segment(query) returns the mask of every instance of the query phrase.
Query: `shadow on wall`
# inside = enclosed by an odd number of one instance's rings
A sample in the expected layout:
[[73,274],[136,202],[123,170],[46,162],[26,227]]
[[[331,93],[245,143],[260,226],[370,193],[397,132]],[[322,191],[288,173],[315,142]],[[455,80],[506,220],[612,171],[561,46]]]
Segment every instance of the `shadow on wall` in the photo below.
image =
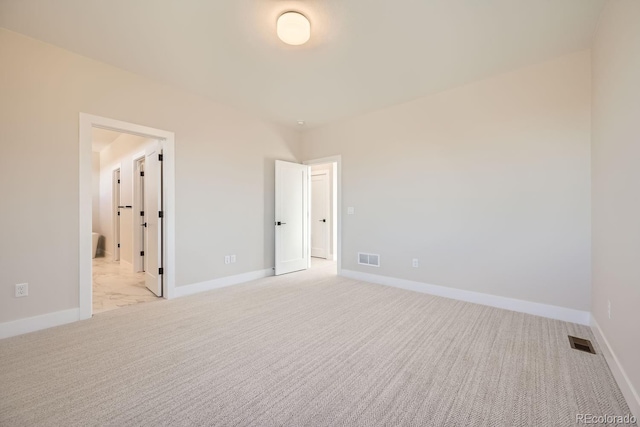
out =
[[274,251],[275,243],[275,231],[274,227],[275,217],[275,201],[274,197],[275,193],[275,159],[271,158],[265,158],[263,162],[264,180],[264,190],[263,194],[264,200],[264,252],[264,264],[266,269],[275,266],[275,255]]

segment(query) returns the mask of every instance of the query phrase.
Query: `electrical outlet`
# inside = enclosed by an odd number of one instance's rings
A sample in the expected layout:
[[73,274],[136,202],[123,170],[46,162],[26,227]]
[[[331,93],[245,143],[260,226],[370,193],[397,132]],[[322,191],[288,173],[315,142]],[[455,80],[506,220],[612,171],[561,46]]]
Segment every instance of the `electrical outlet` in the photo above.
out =
[[225,264],[230,264],[231,260],[230,262],[230,256],[228,255],[226,255],[224,259]]
[[236,261],[236,256],[235,254],[230,256],[230,261],[231,263],[235,263]]
[[611,302],[612,301],[608,300],[608,318],[611,319]]
[[412,267],[417,268],[419,267],[419,260],[417,259],[413,259],[412,262]]
[[15,297],[24,297],[28,296],[28,283],[23,283],[21,284],[16,284],[15,287]]

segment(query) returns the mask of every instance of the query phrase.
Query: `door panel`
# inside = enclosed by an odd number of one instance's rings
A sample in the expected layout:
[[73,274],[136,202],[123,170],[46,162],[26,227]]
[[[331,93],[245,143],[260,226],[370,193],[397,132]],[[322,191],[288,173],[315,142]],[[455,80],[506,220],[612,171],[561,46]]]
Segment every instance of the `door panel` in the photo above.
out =
[[148,289],[158,296],[162,296],[162,280],[163,276],[158,272],[162,267],[162,218],[159,213],[163,210],[162,203],[162,163],[159,159],[159,155],[162,154],[159,142],[146,150],[145,157],[145,169],[144,208],[146,226],[145,229],[145,284]]
[[328,175],[326,173],[311,176],[311,257],[328,258],[329,254],[329,228],[330,224],[329,205],[329,182]]
[[[145,211],[145,204],[144,171],[144,159],[139,162],[139,180],[140,204],[139,204],[141,213]],[[146,247],[146,228],[142,226],[145,220],[144,215],[140,215],[139,220],[139,229],[141,246],[143,253]],[[142,255],[142,271],[146,271],[147,267],[146,256]]]
[[281,161],[276,161],[275,166],[275,266],[275,274],[278,275],[306,269],[308,265],[308,166],[299,164]]
[[120,169],[116,169],[113,173],[113,207],[114,223],[113,227],[114,247],[113,249],[114,253],[114,261],[120,261],[120,248],[121,238],[120,231],[121,209],[120,211],[121,198]]

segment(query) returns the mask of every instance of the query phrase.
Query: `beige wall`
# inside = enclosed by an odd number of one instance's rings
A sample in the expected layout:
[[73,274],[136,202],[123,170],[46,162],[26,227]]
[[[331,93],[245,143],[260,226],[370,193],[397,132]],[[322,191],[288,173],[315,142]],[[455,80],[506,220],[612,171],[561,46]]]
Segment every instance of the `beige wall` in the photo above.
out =
[[[581,310],[590,310],[590,58],[589,52],[581,52],[435,95],[308,131],[303,135],[305,160],[342,154],[343,268]],[[381,254],[381,268],[357,266],[356,255],[358,251]],[[419,258],[420,268],[411,268],[412,258]],[[349,206],[355,207],[355,215],[345,214]]]
[[[176,132],[176,285],[181,286],[215,278],[273,267],[273,195],[274,159],[299,161],[299,134],[162,84],[5,30],[0,30],[0,142],[3,154],[0,158],[0,181],[14,184],[0,186],[0,200],[11,205],[11,209],[4,209],[0,229],[0,322],[8,321],[78,307],[78,158],[79,111]],[[14,284],[29,282],[29,298],[13,298]],[[224,254],[237,254],[237,264],[224,265]],[[28,169],[38,174],[23,176]]]
[[[640,3],[636,0],[617,0],[609,2],[603,11],[595,38],[593,52],[593,131],[592,135],[593,205],[593,270],[592,313],[636,391],[640,394],[640,332],[640,214]],[[640,401],[636,401],[636,414],[640,417]],[[611,319],[608,314],[608,301],[611,305]]]
[[[127,134],[123,134],[102,150],[100,158],[100,227],[101,233],[104,237],[105,249],[109,256],[113,256],[114,248],[114,228],[113,191],[113,173],[115,169],[120,168],[120,205],[127,206],[133,206],[133,195],[134,164],[133,156],[144,151],[146,147],[156,142],[156,140]],[[133,265],[133,231],[139,231],[139,225],[133,223],[135,219],[133,209],[121,209],[120,228],[120,259]]]

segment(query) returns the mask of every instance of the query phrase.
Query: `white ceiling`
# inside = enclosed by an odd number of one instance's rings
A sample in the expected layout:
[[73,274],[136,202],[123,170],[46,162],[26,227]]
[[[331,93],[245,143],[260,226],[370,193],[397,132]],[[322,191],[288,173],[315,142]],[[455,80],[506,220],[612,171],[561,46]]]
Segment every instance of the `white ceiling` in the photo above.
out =
[[96,128],[92,128],[92,150],[95,152],[100,152],[110,144],[122,134],[118,132]]
[[[221,102],[239,107],[292,126],[300,119],[312,126],[416,98],[505,71],[589,47],[603,0],[194,0],[0,0],[0,26],[140,74],[152,77]],[[288,46],[276,39],[275,22],[280,13],[294,9],[306,14],[312,25],[312,40],[304,46]]]

